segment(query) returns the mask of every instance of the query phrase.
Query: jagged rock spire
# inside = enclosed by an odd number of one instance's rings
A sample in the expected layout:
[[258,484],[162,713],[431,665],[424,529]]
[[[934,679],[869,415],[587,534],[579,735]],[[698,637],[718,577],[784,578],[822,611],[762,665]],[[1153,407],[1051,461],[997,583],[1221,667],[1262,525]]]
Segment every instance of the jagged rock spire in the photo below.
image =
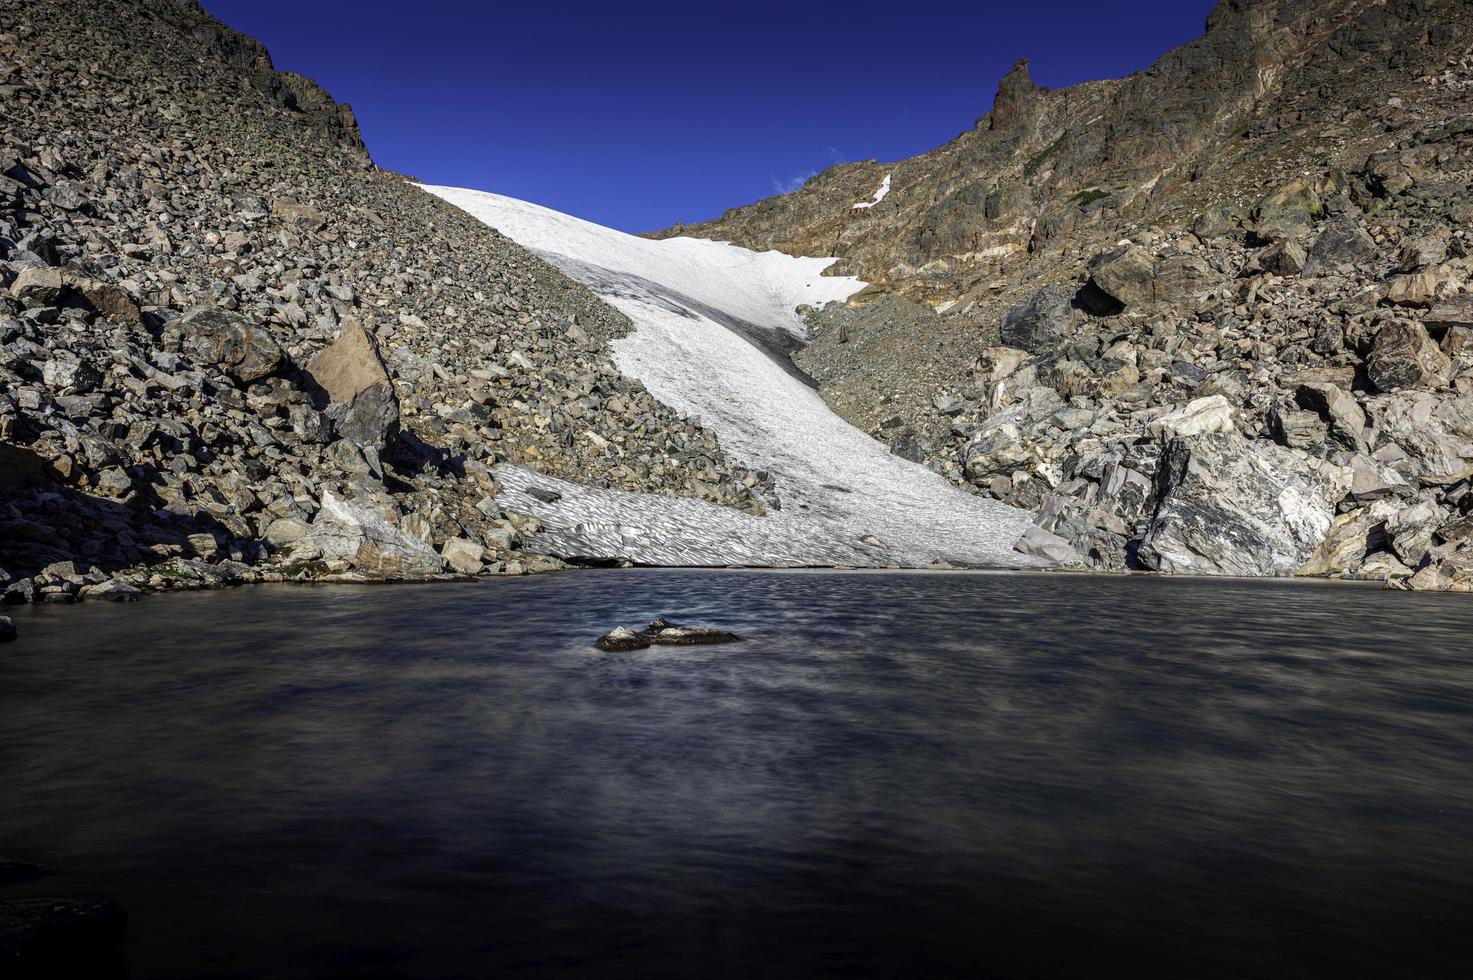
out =
[[995,130],[1006,130],[1015,128],[1019,120],[1026,116],[1041,90],[1032,80],[1028,68],[1028,58],[1019,60],[1001,81],[990,117],[990,129]]

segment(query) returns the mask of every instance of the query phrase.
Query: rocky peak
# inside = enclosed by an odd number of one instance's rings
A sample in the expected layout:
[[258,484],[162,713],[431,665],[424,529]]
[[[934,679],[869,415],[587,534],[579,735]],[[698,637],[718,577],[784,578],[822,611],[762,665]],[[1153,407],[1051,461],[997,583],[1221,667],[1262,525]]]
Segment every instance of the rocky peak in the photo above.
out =
[[985,117],[988,129],[1002,132],[1015,131],[1023,125],[1034,112],[1039,94],[1045,90],[1035,84],[1029,74],[1028,59],[1024,58],[1017,62],[999,84],[992,111]]

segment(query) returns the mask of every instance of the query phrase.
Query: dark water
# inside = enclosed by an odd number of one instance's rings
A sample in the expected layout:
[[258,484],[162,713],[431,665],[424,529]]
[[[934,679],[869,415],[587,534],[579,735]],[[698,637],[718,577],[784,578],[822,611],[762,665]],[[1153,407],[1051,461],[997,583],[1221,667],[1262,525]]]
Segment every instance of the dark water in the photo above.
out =
[[[132,978],[525,977],[1156,977],[1467,977],[1473,948],[1473,600],[1321,585],[1043,576],[804,574],[608,571],[471,585],[386,588],[266,588],[152,599],[141,605],[13,610],[23,638],[0,653],[0,855],[46,862],[52,875],[0,889],[0,895],[109,896],[129,907]],[[735,629],[751,637],[744,645],[599,655],[588,644],[607,627],[662,615]]]

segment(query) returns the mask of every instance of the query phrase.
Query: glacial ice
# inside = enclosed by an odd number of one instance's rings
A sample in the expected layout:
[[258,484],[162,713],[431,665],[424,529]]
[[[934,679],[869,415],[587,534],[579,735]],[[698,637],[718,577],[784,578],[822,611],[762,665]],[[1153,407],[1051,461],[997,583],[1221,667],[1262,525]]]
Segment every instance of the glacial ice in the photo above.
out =
[[[835,415],[782,352],[806,331],[794,308],[844,299],[866,285],[855,278],[820,275],[834,259],[799,258],[692,238],[645,240],[517,199],[480,191],[428,185],[427,189],[547,259],[628,316],[636,329],[612,344],[615,364],[667,404],[715,430],[729,456],[748,468],[772,472],[782,507],[759,517],[695,500],[584,487],[515,467],[502,467],[503,505],[542,520],[542,546],[559,556],[668,565],[830,565],[922,567],[936,562],[1013,567],[1037,564],[1011,547],[1032,520],[1026,512],[964,492],[924,467],[900,458]],[[525,492],[533,487],[557,493],[551,503]]]

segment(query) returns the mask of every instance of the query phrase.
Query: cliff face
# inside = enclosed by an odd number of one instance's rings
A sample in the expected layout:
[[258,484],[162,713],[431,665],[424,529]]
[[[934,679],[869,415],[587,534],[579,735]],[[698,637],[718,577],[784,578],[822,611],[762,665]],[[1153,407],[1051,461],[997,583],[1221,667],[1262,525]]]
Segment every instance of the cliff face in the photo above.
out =
[[[906,161],[835,166],[792,194],[729,211],[717,221],[665,231],[842,260],[833,269],[876,284],[864,296],[811,315],[812,343],[795,358],[844,417],[965,487],[1038,512],[1039,525],[1089,565],[1203,572],[1362,574],[1434,588],[1472,588],[1473,406],[1468,225],[1473,216],[1473,5],[1459,0],[1223,0],[1209,17],[1204,35],[1129,78],[1048,91],[1034,85],[1022,61],[1002,81],[992,110],[946,146]],[[891,190],[874,206],[858,207],[887,179]]]
[[275,72],[264,48],[182,0],[118,3],[87,0],[0,0],[0,483],[0,591],[8,600],[76,598],[80,591],[274,577],[417,577],[546,566],[521,548],[538,525],[501,509],[493,466],[507,461],[596,486],[688,496],[758,510],[766,481],[728,463],[714,435],[662,405],[613,366],[606,347],[629,323],[587,291],[492,230],[369,162],[351,112],[306,78]]

